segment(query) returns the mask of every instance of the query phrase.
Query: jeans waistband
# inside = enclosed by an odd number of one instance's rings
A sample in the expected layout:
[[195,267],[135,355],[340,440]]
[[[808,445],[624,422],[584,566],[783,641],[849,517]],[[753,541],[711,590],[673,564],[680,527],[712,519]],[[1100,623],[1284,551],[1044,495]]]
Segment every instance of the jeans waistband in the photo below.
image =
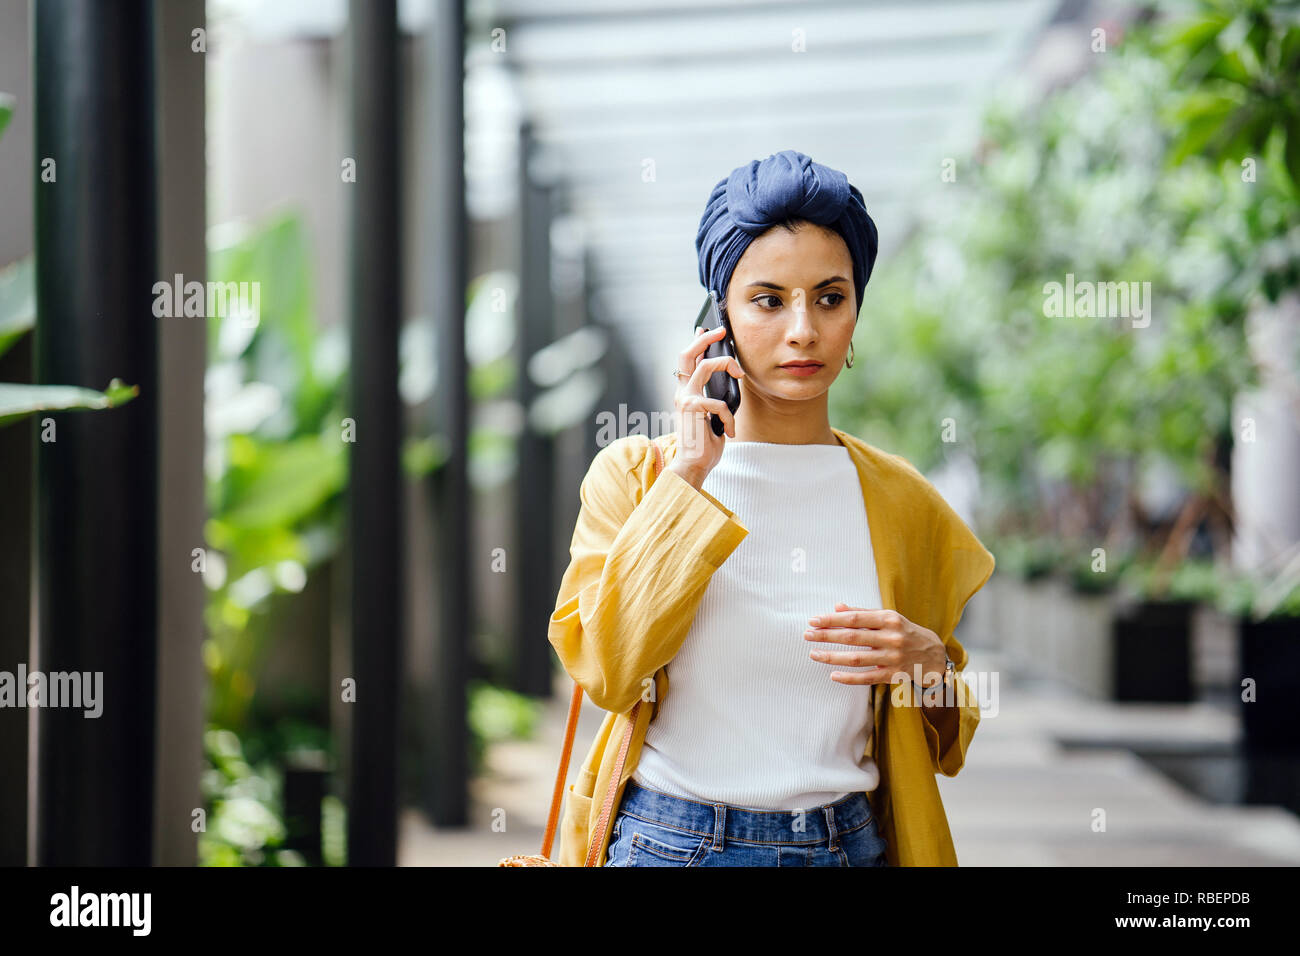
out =
[[835,846],[835,836],[857,829],[870,821],[872,812],[865,791],[851,794],[834,803],[797,810],[759,810],[735,807],[722,803],[707,803],[673,795],[641,785],[630,779],[626,783],[619,811],[652,823],[702,835],[713,835],[719,846],[725,841],[790,844],[795,845],[825,843]]

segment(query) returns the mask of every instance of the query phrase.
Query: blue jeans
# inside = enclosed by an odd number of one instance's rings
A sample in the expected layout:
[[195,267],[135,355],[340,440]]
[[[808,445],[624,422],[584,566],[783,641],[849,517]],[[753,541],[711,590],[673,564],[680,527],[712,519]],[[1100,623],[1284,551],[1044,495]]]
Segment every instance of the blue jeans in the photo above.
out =
[[705,803],[664,793],[628,780],[611,833],[605,866],[665,866],[690,867],[715,866],[886,866],[886,842],[879,834],[865,793],[859,792],[832,803],[802,811],[786,810],[767,811],[739,808],[720,803]]

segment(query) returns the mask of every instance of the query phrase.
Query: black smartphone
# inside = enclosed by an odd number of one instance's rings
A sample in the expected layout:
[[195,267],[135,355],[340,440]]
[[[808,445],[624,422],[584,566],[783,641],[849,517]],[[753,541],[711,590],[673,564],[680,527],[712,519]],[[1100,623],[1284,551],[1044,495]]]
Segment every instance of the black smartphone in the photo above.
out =
[[[723,355],[735,358],[736,353],[730,328],[720,307],[716,292],[711,288],[693,328],[703,327],[707,332],[722,326],[727,327],[727,333],[719,340],[710,344],[704,354],[704,358],[712,358]],[[739,381],[725,370],[713,373],[706,381],[704,391],[707,397],[724,401],[734,416],[741,400]],[[709,413],[710,425],[714,434],[721,437],[725,431],[725,424],[719,416]]]

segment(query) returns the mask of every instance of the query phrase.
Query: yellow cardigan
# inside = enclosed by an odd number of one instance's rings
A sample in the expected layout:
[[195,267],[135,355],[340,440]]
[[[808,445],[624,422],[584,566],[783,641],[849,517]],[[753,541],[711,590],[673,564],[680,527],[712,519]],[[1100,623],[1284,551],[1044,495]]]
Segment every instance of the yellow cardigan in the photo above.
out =
[[[668,692],[667,666],[684,642],[710,578],[749,532],[724,504],[667,469],[677,450],[676,432],[656,437],[664,455],[664,471],[654,478],[655,458],[648,437],[636,434],[615,440],[597,453],[580,488],[581,509],[547,636],[563,665],[596,705],[608,712],[575,781],[567,787],[557,863],[582,867],[601,806],[593,795],[606,793],[630,710],[639,698],[653,703],[641,707],[618,785],[617,800],[636,766],[648,726]],[[911,464],[838,429],[831,429],[855,462],[861,481],[883,606],[937,633],[959,672],[966,666],[967,653],[952,635],[968,599],[986,583],[994,569],[994,558],[931,484]],[[980,717],[978,701],[959,676],[956,720],[932,722],[933,708],[915,706],[907,684],[876,684],[862,689],[873,694],[874,726],[866,747],[881,771],[881,784],[867,794],[892,866],[958,865],[935,774],[954,776],[959,772]],[[603,866],[614,816],[612,812],[602,832],[597,864]]]

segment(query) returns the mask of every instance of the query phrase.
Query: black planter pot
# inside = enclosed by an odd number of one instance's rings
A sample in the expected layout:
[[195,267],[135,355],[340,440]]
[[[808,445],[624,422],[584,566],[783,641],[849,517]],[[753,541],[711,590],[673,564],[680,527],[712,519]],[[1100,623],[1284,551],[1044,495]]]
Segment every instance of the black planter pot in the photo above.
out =
[[1189,702],[1194,699],[1191,675],[1191,612],[1195,603],[1186,601],[1142,601],[1119,607],[1113,622],[1112,632],[1114,641],[1113,670],[1114,700],[1130,702]]
[[1255,701],[1242,701],[1243,748],[1252,753],[1300,753],[1300,737],[1297,733],[1296,709],[1300,701],[1300,617],[1279,617],[1256,622],[1246,618],[1238,618],[1240,675],[1254,680]]

